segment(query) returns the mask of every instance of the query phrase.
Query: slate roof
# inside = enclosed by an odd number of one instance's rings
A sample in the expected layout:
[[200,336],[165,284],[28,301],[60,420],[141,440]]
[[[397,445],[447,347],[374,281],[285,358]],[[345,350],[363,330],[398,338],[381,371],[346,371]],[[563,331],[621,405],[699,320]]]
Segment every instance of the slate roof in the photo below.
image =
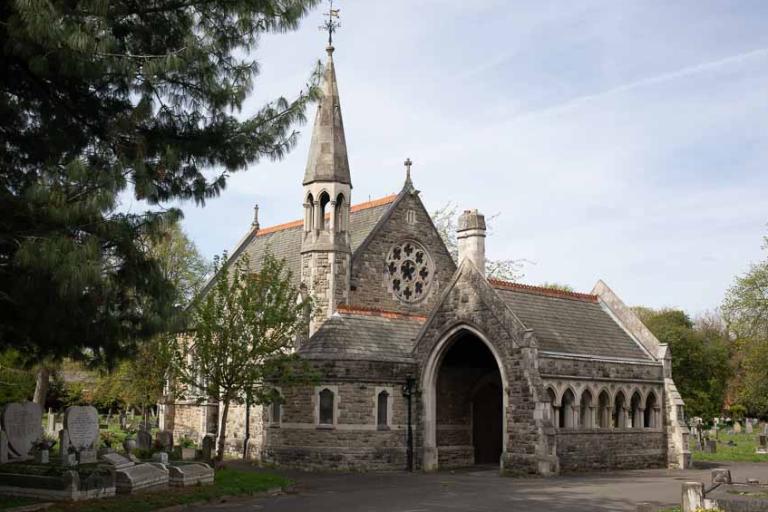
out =
[[385,312],[368,311],[359,309],[340,308],[337,313],[324,323],[312,337],[299,351],[301,355],[309,359],[355,360],[401,362],[414,362],[411,353],[417,336],[426,319],[426,317]]
[[[285,258],[287,269],[291,271],[294,284],[298,287],[300,276],[300,255],[303,221],[300,220],[260,229],[256,233],[250,232],[236,250],[231,258],[235,258],[244,251],[249,255],[251,268],[254,272],[258,272],[264,255],[268,247],[277,258]],[[352,252],[356,250],[372,230],[378,221],[397,198],[396,194],[351,206],[349,227]]]
[[618,324],[594,295],[558,291],[549,289],[491,280],[491,284],[500,296],[526,327],[533,329],[539,344],[539,350],[545,352],[555,352],[579,355],[642,360],[652,360],[634,339]]

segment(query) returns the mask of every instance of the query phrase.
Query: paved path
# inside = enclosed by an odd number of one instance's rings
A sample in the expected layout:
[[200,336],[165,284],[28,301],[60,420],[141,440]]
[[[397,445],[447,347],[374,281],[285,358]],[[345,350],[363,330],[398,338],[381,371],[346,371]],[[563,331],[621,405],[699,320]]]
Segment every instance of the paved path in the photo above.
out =
[[679,504],[682,481],[709,481],[711,467],[729,467],[735,480],[743,481],[747,478],[759,478],[761,482],[768,480],[768,464],[724,463],[687,471],[647,470],[569,475],[544,479],[517,479],[501,477],[492,469],[479,468],[451,473],[443,472],[435,474],[380,473],[348,474],[283,473],[297,482],[296,492],[286,495],[257,498],[241,502],[193,507],[195,511],[340,512],[349,511],[372,512],[493,511],[554,512],[593,512],[636,511],[636,504],[644,500],[662,507]]

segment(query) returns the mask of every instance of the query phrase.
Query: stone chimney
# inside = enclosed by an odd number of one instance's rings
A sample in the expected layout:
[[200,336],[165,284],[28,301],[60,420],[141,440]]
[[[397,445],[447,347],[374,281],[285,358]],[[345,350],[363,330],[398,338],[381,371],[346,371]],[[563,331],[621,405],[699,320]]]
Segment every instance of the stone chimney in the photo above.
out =
[[485,248],[486,226],[484,215],[480,214],[476,209],[471,210],[466,210],[459,216],[457,232],[459,265],[466,258],[470,259],[481,272],[485,273]]

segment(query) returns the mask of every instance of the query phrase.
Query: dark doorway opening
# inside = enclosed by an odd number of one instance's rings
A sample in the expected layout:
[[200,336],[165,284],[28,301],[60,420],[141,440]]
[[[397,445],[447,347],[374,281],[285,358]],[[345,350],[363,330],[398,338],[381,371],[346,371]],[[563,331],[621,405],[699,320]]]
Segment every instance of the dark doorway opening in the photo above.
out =
[[437,443],[439,464],[441,468],[466,466],[476,464],[499,464],[503,448],[503,397],[501,376],[495,357],[483,341],[473,334],[465,331],[459,334],[446,352],[441,364],[437,381]]
[[473,441],[476,464],[498,464],[502,450],[502,394],[500,384],[492,381],[479,386],[474,395],[473,406]]

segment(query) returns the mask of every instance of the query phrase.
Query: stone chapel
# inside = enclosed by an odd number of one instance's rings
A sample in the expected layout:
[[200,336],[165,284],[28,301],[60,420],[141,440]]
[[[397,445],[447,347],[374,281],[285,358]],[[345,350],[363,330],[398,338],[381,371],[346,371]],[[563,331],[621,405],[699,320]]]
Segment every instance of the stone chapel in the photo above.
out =
[[[672,378],[670,353],[607,285],[600,280],[589,293],[574,293],[490,279],[485,276],[485,219],[477,210],[464,210],[458,225],[459,255],[455,262],[436,229],[408,172],[399,194],[355,204],[333,55],[330,44],[300,197],[302,219],[262,229],[257,218],[230,258],[248,254],[256,272],[266,248],[286,261],[297,287],[302,287],[314,298],[309,337],[296,350],[322,372],[317,385],[280,389],[281,402],[270,406],[232,409],[227,442],[233,452],[248,451],[265,462],[308,469],[395,470],[433,470],[482,464],[497,465],[504,474],[554,474],[562,471],[657,467],[686,468],[690,461],[682,401]],[[195,438],[217,433],[218,403],[169,402],[162,406],[164,428]]]

